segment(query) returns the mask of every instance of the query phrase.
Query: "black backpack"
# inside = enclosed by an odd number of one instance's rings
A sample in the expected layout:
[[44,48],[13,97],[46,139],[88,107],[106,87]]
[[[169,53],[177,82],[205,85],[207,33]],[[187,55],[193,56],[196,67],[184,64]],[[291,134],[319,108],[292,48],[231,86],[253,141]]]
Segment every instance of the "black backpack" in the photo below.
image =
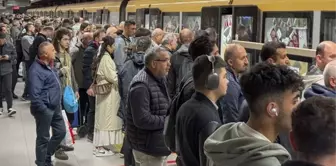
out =
[[193,83],[193,79],[194,78],[190,77],[179,90],[179,93],[175,96],[170,105],[167,112],[167,116],[165,120],[163,135],[164,135],[164,139],[166,146],[170,151],[175,152],[176,152],[178,146],[176,144],[176,117],[179,109],[183,103],[183,99],[182,101],[183,96],[183,92],[186,87],[192,83]]

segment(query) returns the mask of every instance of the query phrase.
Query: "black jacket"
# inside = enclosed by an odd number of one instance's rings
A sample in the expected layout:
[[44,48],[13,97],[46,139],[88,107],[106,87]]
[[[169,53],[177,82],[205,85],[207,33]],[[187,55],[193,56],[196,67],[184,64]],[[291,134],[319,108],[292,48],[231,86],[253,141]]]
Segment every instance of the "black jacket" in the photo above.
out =
[[220,116],[218,111],[218,107],[212,102],[202,93],[196,92],[191,99],[184,103],[180,108],[177,114],[176,128],[177,140],[179,147],[179,153],[181,156],[183,161],[186,166],[200,166],[199,149],[199,134],[201,133],[202,129],[206,127],[210,122],[216,122],[221,124]]
[[163,133],[164,123],[166,117],[167,111],[170,101],[164,78],[157,78],[146,68],[138,73],[133,79],[131,83],[128,98],[127,121],[126,133],[132,149],[145,153],[152,156],[168,156],[170,152],[165,145],[163,137]]
[[193,62],[191,56],[190,56],[188,51],[189,47],[189,45],[182,45],[180,49],[175,52],[171,57],[170,62],[171,62],[171,66],[170,70],[168,74],[168,79],[167,84],[168,82],[168,88],[170,95],[171,98],[173,98],[177,93],[178,88],[181,81],[186,74],[192,70],[192,66]]
[[2,46],[0,46],[0,56],[7,55],[8,55],[9,59],[7,60],[1,60],[0,63],[0,74],[1,76],[6,75],[13,72],[12,65],[15,60],[16,61],[17,56],[15,47],[11,43],[5,42],[6,43]]
[[284,166],[323,166],[321,165],[320,165],[304,161],[288,161],[285,163],[281,165]]
[[40,44],[46,41],[48,41],[47,37],[43,34],[42,33],[38,33],[29,49],[29,66],[33,63],[38,53],[38,49]]
[[119,79],[119,92],[121,97],[120,106],[118,113],[118,116],[123,119],[124,119],[125,115],[125,109],[127,105],[127,98],[130,84],[133,78],[138,72],[144,68],[144,57],[145,53],[144,52],[140,52],[138,53],[134,53],[131,58],[132,59],[127,60],[124,65],[120,71],[119,75],[118,73]]
[[82,68],[83,76],[83,88],[88,89],[91,85],[93,81],[91,70],[93,68],[91,68],[93,61],[94,58],[97,54],[99,46],[99,44],[94,41],[92,41],[88,44],[90,45],[85,49],[83,59],[83,70]]

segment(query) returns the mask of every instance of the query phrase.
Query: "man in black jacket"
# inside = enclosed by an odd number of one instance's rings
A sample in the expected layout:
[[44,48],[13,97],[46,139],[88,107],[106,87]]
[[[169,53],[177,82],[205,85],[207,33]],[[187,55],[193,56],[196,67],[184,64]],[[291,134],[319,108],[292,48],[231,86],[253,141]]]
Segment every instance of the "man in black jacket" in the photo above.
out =
[[48,38],[51,38],[53,36],[54,32],[54,31],[53,27],[47,26],[42,28],[41,32],[38,33],[29,49],[29,60],[28,65],[30,68],[30,65],[34,62],[36,57],[38,53],[38,48],[40,44],[46,41],[48,41]]
[[171,60],[171,64],[172,66],[168,74],[168,88],[170,95],[171,99],[175,96],[178,86],[183,77],[190,71],[191,71],[192,65],[192,59],[188,51],[189,51],[189,46],[192,41],[194,36],[192,31],[186,28],[180,32],[180,40],[182,44],[182,46],[172,55]]
[[[200,154],[204,152],[200,150],[200,141],[204,141],[207,137],[203,140],[200,135],[209,123],[214,122],[219,126],[221,123],[220,116],[218,110],[219,108],[216,103],[218,99],[226,94],[228,82],[226,75],[225,63],[219,56],[214,56],[202,55],[195,60],[192,70],[192,75],[196,92],[191,99],[184,103],[180,108],[177,114],[176,127],[177,140],[179,147],[180,154],[182,158],[184,165],[189,166],[199,166],[201,161]],[[208,79],[213,76],[209,76],[217,74],[217,79]],[[209,135],[214,131],[207,131]]]
[[[1,93],[3,89],[5,91],[4,92],[0,94],[4,94],[7,104],[8,116],[13,116],[16,112],[17,111],[12,108],[13,103],[12,82],[12,74],[13,70],[12,65],[12,61],[16,59],[16,50],[12,44],[7,42],[6,39],[6,34],[1,32],[0,33],[0,91]],[[2,115],[3,114],[3,110],[2,101],[0,103],[0,115]]]
[[166,86],[165,77],[168,73],[170,66],[170,56],[168,52],[160,47],[154,47],[145,57],[145,68],[138,73],[133,79],[130,85],[130,89],[128,97],[127,121],[126,134],[132,148],[135,161],[141,166],[145,166],[149,165],[154,166],[160,166],[166,163],[166,159],[170,152],[166,147],[163,138],[163,131],[165,118],[170,101],[169,95]]
[[103,37],[105,37],[105,33],[104,30],[98,30],[93,34],[93,38],[94,40],[90,42],[88,47],[85,49],[83,59],[83,70],[82,68],[83,76],[83,86],[86,90],[87,88],[87,93],[89,96],[89,103],[90,107],[89,111],[87,115],[88,135],[88,140],[92,142],[93,140],[94,125],[95,113],[95,95],[92,88],[93,80],[91,70],[91,66],[93,62],[94,57],[97,55],[98,49],[102,40]]

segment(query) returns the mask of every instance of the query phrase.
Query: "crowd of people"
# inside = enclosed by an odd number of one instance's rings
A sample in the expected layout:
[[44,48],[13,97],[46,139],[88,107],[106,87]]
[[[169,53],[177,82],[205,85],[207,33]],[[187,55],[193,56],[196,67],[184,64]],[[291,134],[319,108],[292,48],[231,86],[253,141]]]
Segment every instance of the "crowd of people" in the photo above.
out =
[[[304,78],[290,68],[285,43],[273,41],[264,44],[260,52],[262,62],[250,67],[246,49],[238,44],[229,44],[225,50],[224,57],[219,57],[216,32],[211,28],[194,32],[189,29],[182,29],[179,34],[165,33],[160,27],[152,31],[144,28],[137,28],[135,21],[129,20],[122,22],[118,25],[95,25],[77,16],[71,19],[40,17],[25,15],[9,15],[1,17],[0,32],[0,83],[3,96],[6,100],[8,115],[13,116],[17,111],[12,108],[14,99],[19,97],[14,94],[20,63],[24,64],[25,89],[21,99],[31,101],[31,111],[36,123],[36,166],[52,166],[52,155],[61,160],[68,160],[67,151],[73,151],[74,147],[62,144],[66,134],[65,125],[61,110],[65,110],[64,90],[70,87],[79,103],[79,126],[76,133],[79,138],[85,138],[94,144],[93,155],[100,157],[122,154],[126,166],[165,166],[167,158],[172,152],[177,154],[176,162],[178,166],[228,165],[233,166],[280,165],[289,166],[293,165],[330,166],[336,163],[335,127],[336,117],[336,44],[331,41],[321,42],[316,49],[316,63]],[[76,114],[67,111],[67,118],[72,125]],[[2,103],[0,113],[3,113]]]

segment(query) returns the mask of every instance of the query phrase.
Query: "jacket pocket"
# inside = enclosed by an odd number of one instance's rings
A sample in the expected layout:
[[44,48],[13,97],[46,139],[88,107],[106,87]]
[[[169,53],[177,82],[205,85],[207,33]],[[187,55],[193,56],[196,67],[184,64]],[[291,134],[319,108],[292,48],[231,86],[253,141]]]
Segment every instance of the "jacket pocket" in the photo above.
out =
[[150,155],[157,156],[167,156],[171,153],[166,146],[164,142],[164,138],[162,132],[154,132],[152,133],[151,133],[146,141],[146,149],[149,149],[147,150],[151,152],[154,153]]

